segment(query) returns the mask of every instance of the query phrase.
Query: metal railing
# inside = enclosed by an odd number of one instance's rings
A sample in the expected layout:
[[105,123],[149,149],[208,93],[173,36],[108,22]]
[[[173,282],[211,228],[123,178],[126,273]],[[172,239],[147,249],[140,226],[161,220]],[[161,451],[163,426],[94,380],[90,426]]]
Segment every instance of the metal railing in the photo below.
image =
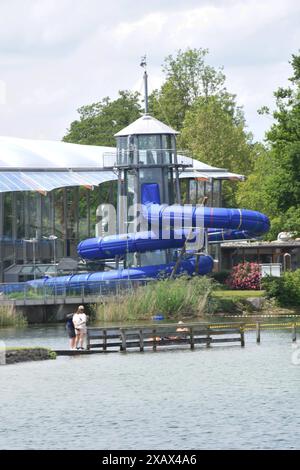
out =
[[113,168],[116,166],[117,162],[117,153],[116,151],[114,152],[104,152],[102,156],[102,164],[103,168]]
[[35,283],[26,283],[0,284],[0,305],[4,303],[14,303],[19,305],[32,304],[41,304],[62,303],[70,301],[73,299],[79,299],[83,302],[92,300],[101,302],[103,297],[112,296],[118,296],[133,292],[137,288],[145,285],[154,279],[122,279],[124,280],[92,281],[78,282],[70,280],[69,283],[55,282]]
[[280,277],[282,274],[282,264],[280,263],[261,263],[263,264],[259,264],[260,269],[261,277],[265,277],[269,276],[276,277]]

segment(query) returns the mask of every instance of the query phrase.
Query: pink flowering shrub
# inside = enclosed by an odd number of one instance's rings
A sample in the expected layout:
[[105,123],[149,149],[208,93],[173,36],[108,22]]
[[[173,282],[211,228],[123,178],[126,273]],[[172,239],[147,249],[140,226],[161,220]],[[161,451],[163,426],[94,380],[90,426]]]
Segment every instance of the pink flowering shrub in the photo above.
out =
[[261,276],[260,271],[259,264],[255,263],[245,262],[246,263],[241,263],[233,267],[230,275],[226,283],[230,288],[235,289],[252,290],[256,290],[260,289],[260,284]]

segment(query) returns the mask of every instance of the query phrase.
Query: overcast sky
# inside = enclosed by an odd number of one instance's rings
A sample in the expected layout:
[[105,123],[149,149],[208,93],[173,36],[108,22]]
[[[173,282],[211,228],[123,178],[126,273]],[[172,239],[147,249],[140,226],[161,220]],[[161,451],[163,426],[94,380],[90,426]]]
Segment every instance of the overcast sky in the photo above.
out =
[[273,91],[279,86],[285,86],[291,73],[289,62],[292,53],[298,53],[300,46],[300,0],[89,0],[0,0],[0,135],[60,140],[71,122],[77,117],[76,109],[82,105],[98,101],[105,96],[115,98],[119,89],[136,89],[142,92],[142,70],[139,66],[140,57],[147,53],[150,89],[157,87],[163,80],[161,66],[167,54],[175,54],[179,48],[210,48],[208,62],[216,67],[223,66],[227,79],[227,88],[237,95],[238,103],[244,106],[248,126],[257,139],[262,139],[265,131],[270,125],[270,118],[257,115],[257,109],[263,105],[274,106]]

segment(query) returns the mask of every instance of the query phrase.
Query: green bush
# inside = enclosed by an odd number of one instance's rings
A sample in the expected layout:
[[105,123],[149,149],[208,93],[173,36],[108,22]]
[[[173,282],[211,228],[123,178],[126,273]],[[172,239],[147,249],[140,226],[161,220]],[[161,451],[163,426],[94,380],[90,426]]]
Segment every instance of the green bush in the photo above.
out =
[[222,285],[222,288],[226,288],[227,290],[228,286],[227,287],[226,282],[228,279],[230,275],[231,271],[229,270],[222,270],[222,271],[210,273],[212,274],[210,276],[217,282]]
[[207,307],[207,314],[224,313],[232,314],[236,313],[240,313],[241,312],[237,311],[237,306],[235,300],[231,298],[211,297],[208,302]]
[[57,356],[56,352],[52,350],[49,350],[48,356],[50,360],[56,360]]
[[280,278],[274,277],[266,277],[262,279],[262,286],[266,291],[267,297],[276,299],[278,303],[281,307],[290,306],[300,306],[300,269],[297,270],[290,272],[285,272]]
[[236,315],[234,314],[253,313],[254,309],[251,303],[246,298],[242,298],[237,296],[213,296],[209,298],[207,306],[207,313],[212,314],[218,313],[229,314]]
[[277,277],[267,276],[263,278],[262,277],[261,284],[262,288],[265,289],[266,294],[267,298],[270,298],[279,299],[280,295],[283,290],[283,277]]

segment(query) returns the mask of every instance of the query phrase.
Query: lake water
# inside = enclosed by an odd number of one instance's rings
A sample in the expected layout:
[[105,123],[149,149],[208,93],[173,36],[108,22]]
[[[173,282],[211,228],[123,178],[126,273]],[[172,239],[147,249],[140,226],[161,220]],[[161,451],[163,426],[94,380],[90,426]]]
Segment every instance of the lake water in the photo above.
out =
[[[62,357],[54,361],[27,363],[0,367],[1,395],[0,420],[0,449],[236,449],[300,449],[300,366],[292,363],[293,348],[290,331],[263,332],[261,345],[255,344],[255,334],[251,332],[246,333],[246,348],[238,346],[214,346],[209,349],[201,347],[191,351],[187,349],[125,354],[118,353],[76,357]],[[0,330],[0,339],[8,345],[33,345],[66,348],[67,340],[63,326],[29,328],[25,330]]]

